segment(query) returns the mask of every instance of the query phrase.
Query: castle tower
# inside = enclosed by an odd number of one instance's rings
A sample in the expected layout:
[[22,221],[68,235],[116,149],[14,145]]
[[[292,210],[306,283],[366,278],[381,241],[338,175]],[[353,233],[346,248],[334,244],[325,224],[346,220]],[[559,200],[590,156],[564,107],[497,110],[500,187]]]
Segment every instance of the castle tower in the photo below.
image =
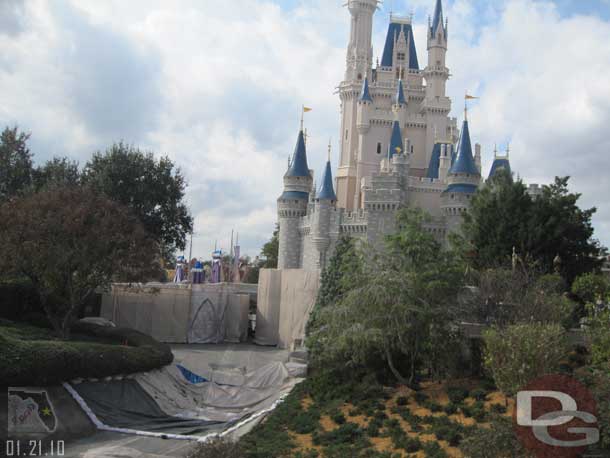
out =
[[345,80],[340,84],[339,93],[341,104],[341,130],[340,134],[341,148],[337,178],[338,205],[343,208],[353,209],[360,184],[357,177],[357,169],[358,155],[362,148],[360,132],[358,125],[358,115],[360,96],[366,84],[368,99],[364,101],[372,103],[368,86],[372,79],[372,61],[373,57],[372,44],[372,34],[373,16],[378,6],[379,0],[348,0],[347,4],[351,17],[350,35],[347,53]]
[[329,147],[329,158],[326,165],[322,179],[322,183],[316,197],[312,231],[313,229],[313,244],[318,253],[318,257],[316,260],[316,266],[320,269],[324,269],[326,264],[327,254],[330,243],[330,232],[331,216],[335,208],[337,198],[334,190],[330,160],[330,144]]
[[372,37],[373,15],[377,8],[378,0],[348,0],[347,4],[351,17],[350,37],[347,52],[345,81],[360,81],[369,75],[372,65],[373,54],[372,45]]
[[447,179],[448,186],[441,196],[441,208],[446,220],[448,232],[454,232],[458,230],[462,220],[463,213],[467,211],[470,206],[470,202],[480,183],[481,176],[472,153],[472,149],[467,116],[466,113],[462,128],[455,161],[448,172]]
[[300,129],[294,153],[283,179],[284,183],[284,191],[277,201],[279,229],[278,269],[286,269],[299,268],[301,264],[301,243],[299,231],[300,218],[306,215],[309,197],[312,187],[313,180],[311,172],[308,167],[303,128]]
[[451,110],[451,101],[446,95],[446,83],[450,76],[449,70],[446,66],[446,55],[448,47],[448,24],[444,21],[442,0],[436,0],[435,12],[429,23],[427,38],[428,62],[427,66],[424,70],[424,77],[426,81],[426,92],[423,107],[428,122],[426,140],[426,151],[431,153],[435,144],[437,132],[443,138],[450,138],[448,114]]

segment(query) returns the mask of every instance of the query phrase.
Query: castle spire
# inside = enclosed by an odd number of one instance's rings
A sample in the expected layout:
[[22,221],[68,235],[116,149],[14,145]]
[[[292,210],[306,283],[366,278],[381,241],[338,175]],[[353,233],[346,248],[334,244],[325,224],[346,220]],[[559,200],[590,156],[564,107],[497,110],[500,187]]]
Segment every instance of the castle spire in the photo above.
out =
[[450,170],[450,174],[463,174],[478,175],[479,173],[472,152],[471,140],[470,138],[468,120],[464,119],[458,146],[457,157]]
[[370,94],[369,86],[368,81],[368,77],[365,77],[363,83],[361,94],[360,93],[359,101],[373,102],[372,98]]
[[306,149],[303,130],[301,129],[297,138],[297,142],[290,166],[286,172],[286,176],[297,177],[310,177],[309,167],[307,161]]
[[389,156],[392,157],[396,154],[402,154],[404,146],[400,126],[398,121],[394,121],[391,138]]
[[399,79],[396,97],[396,104],[399,105],[406,105],[407,103],[405,96],[404,91],[402,80],[403,79]]
[[324,199],[327,200],[335,201],[337,200],[333,185],[333,181],[332,174],[330,158],[331,146],[329,142],[328,153],[328,158],[325,169],[322,179],[322,184],[319,191],[317,195],[317,199],[320,200]]
[[431,32],[432,36],[435,36],[437,32],[438,26],[444,27],[443,13],[442,0],[437,0],[436,3],[434,14],[432,22]]

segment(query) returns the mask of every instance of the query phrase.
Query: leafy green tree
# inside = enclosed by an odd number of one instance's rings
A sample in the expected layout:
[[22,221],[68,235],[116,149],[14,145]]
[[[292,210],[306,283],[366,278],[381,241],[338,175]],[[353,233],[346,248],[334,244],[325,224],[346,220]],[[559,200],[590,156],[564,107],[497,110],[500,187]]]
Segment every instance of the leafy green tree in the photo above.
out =
[[569,328],[571,314],[577,305],[565,295],[565,284],[562,278],[556,274],[549,274],[543,275],[539,272],[526,266],[520,265],[513,269],[506,269],[500,268],[488,269],[478,272],[473,283],[477,288],[463,300],[467,303],[471,314],[468,318],[478,322],[484,322],[503,327],[511,324],[530,323],[551,323],[562,324]]
[[560,271],[569,284],[579,275],[599,269],[602,264],[602,256],[606,253],[606,249],[600,246],[599,242],[593,238],[594,232],[592,221],[592,217],[596,212],[595,208],[584,210],[577,205],[581,194],[570,193],[568,189],[569,177],[558,177],[553,184],[544,187],[542,197],[533,201],[532,216],[529,223],[528,231],[530,235],[529,252],[545,266],[552,266],[555,258],[558,254],[561,260]]
[[346,237],[341,237],[338,241],[333,255],[329,261],[328,265],[322,273],[320,289],[318,294],[317,303],[317,307],[324,307],[337,302],[345,294],[346,288],[345,280],[351,273],[360,268],[359,264],[360,260],[355,248],[355,242],[352,238]]
[[30,135],[23,132],[19,132],[17,127],[11,128],[6,127],[0,135],[0,201],[3,201],[11,197],[19,195],[28,190],[32,182],[32,156],[27,145]]
[[565,329],[556,324],[529,323],[513,325],[503,329],[491,328],[484,333],[485,351],[485,364],[491,373],[498,388],[508,396],[514,395],[518,390],[537,377],[553,373],[558,370],[560,362],[567,354],[569,347]]
[[157,160],[152,153],[145,153],[134,147],[121,143],[113,144],[105,153],[96,153],[84,168],[83,181],[96,192],[102,193],[112,200],[128,207],[140,220],[145,228],[158,242],[165,257],[169,257],[176,249],[184,250],[187,236],[193,229],[193,220],[184,201],[186,182],[180,170],[176,169],[170,158],[164,157]]
[[261,264],[261,268],[276,269],[278,265],[279,241],[279,227],[277,223],[271,238],[263,247],[261,251],[261,256],[263,260]]
[[71,160],[66,157],[55,157],[48,161],[42,166],[38,167],[33,170],[33,183],[35,191],[56,187],[61,187],[78,186],[80,183],[80,174],[77,162]]
[[39,295],[42,306],[56,332],[65,339],[69,337],[70,325],[90,296],[100,287],[106,287],[113,281],[133,281],[148,280],[159,271],[155,262],[156,244],[129,209],[81,187],[71,188],[59,188],[10,200],[0,206],[0,273],[13,274],[29,279]]
[[475,254],[471,261],[477,269],[492,268],[509,264],[514,247],[521,258],[537,262],[544,271],[553,272],[556,267],[555,260],[558,255],[561,261],[559,267],[561,275],[570,283],[579,275],[597,269],[601,264],[600,258],[605,252],[597,240],[593,239],[594,232],[591,219],[596,209],[582,210],[577,206],[580,194],[570,193],[568,189],[569,177],[557,178],[553,184],[543,187],[542,195],[533,199],[528,195],[525,185],[519,180],[515,181],[506,173],[499,173],[489,184],[475,194],[470,210],[465,214],[462,233],[466,235],[457,240]]
[[445,250],[424,227],[429,218],[421,210],[401,210],[397,221],[400,232],[387,238],[385,249],[379,252],[369,249],[360,255],[366,258],[365,268],[355,269],[345,279],[345,293],[337,303],[320,308],[318,329],[311,333],[308,342],[313,364],[319,367],[362,367],[382,361],[398,382],[414,385],[417,370],[422,367],[432,371],[434,376],[442,374],[453,355],[449,353],[439,354],[438,347],[455,349],[456,335],[452,325],[457,315],[456,304],[457,293],[463,286],[464,269],[453,254]]
[[610,281],[606,276],[599,274],[586,274],[577,278],[574,282],[572,288],[573,294],[579,298],[584,305],[586,313],[586,331],[590,342],[591,358],[593,364],[610,364]]

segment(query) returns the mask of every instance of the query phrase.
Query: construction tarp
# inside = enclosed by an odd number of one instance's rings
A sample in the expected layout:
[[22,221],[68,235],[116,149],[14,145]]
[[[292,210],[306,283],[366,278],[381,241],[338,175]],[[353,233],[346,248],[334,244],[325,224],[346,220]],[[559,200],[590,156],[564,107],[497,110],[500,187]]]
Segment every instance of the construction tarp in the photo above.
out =
[[259,281],[255,343],[262,345],[276,345],[282,348],[292,349],[300,346],[305,337],[305,331],[307,322],[315,304],[319,287],[320,271],[310,271],[299,269],[287,269],[283,270],[264,269],[260,271]]
[[195,434],[214,429],[220,430],[225,427],[224,422],[182,418],[164,412],[160,407],[157,400],[153,399],[142,387],[138,381],[125,379],[120,381],[98,382],[86,382],[73,387],[83,399],[99,420],[106,425],[117,428],[156,432],[170,431],[175,434]]
[[244,431],[276,406],[302,378],[303,371],[290,362],[290,352],[271,348],[245,344],[185,345],[174,348],[175,359],[174,363],[157,370],[108,381],[93,382],[89,381],[73,385],[63,384],[98,429],[127,434],[136,434],[151,437],[170,437],[175,435],[195,441],[208,434],[233,434],[233,430]]
[[204,284],[198,285],[153,283],[135,287],[128,285],[113,285],[112,290],[103,295],[101,313],[101,317],[110,320],[120,327],[129,327],[150,335],[161,342],[174,343],[203,343],[240,342],[247,339],[248,331],[248,312],[251,299],[256,296],[256,285],[238,284]]

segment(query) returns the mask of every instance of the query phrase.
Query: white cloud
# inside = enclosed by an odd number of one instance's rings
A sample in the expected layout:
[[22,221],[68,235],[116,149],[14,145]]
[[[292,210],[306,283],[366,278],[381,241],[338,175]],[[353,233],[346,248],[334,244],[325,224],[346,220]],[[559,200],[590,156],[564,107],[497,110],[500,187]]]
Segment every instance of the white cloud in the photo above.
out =
[[[33,148],[41,160],[55,154],[67,154],[85,161],[93,151],[121,139],[172,157],[182,167],[190,183],[188,198],[197,221],[194,254],[206,257],[217,239],[227,248],[231,229],[239,231],[245,252],[255,255],[274,229],[276,196],[281,192],[282,172],[295,143],[300,104],[311,105],[315,110],[308,115],[310,168],[321,170],[329,136],[336,137],[339,129],[339,101],[333,90],[343,77],[349,17],[340,0],[306,0],[289,10],[270,0],[239,0],[219,2],[143,0],[66,0],[54,2],[31,0],[6,21],[10,34],[0,34],[0,125],[17,123],[33,133]],[[584,193],[585,204],[602,206],[610,184],[599,176],[609,166],[607,125],[610,120],[610,87],[606,82],[610,69],[610,24],[594,17],[561,17],[551,2],[526,0],[498,2],[460,0],[445,2],[445,16],[449,18],[450,36],[449,65],[454,75],[447,86],[454,101],[454,114],[461,118],[462,98],[466,88],[483,98],[471,111],[472,137],[483,144],[487,170],[494,142],[512,141],[512,166],[528,181],[548,182],[556,175],[573,175],[573,188]],[[425,13],[433,10],[434,0],[396,1],[396,9],[416,7],[415,35],[421,66],[426,62]],[[610,243],[610,210],[603,208],[595,219],[600,238]],[[387,11],[381,11],[375,25],[375,54],[380,54],[386,28]]]

